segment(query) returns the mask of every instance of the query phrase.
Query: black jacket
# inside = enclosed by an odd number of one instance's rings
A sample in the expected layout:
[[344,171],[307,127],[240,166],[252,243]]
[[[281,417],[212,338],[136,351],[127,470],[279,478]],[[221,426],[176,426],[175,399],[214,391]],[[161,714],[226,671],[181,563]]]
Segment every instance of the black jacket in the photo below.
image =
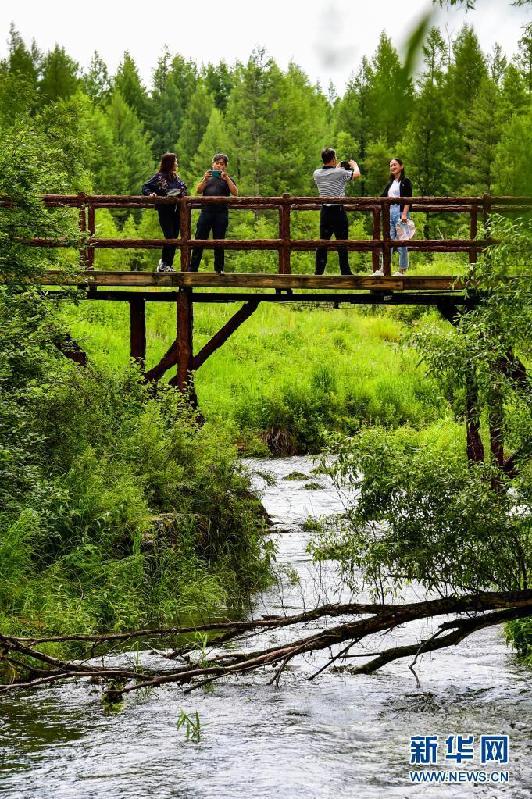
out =
[[[400,182],[400,197],[412,197],[413,195],[412,185],[410,179],[407,177],[403,177]],[[388,196],[388,191],[393,182],[393,179],[388,182],[380,196],[384,197]],[[400,203],[400,210],[402,211],[406,203]]]
[[180,196],[187,196],[187,185],[177,176],[171,177],[158,171],[153,177],[148,180],[142,187],[142,195],[148,195],[153,193],[159,196],[166,196],[171,192]]

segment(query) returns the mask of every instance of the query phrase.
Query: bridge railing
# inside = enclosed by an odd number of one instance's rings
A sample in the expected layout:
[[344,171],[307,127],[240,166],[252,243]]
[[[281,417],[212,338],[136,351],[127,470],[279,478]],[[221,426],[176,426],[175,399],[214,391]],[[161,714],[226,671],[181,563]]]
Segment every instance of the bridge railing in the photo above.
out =
[[[532,209],[532,197],[491,196],[390,198],[386,197],[353,197],[333,198],[299,197],[286,194],[280,197],[203,197],[195,196],[183,198],[112,195],[91,195],[82,193],[74,195],[46,194],[43,199],[48,208],[71,207],[79,209],[80,255],[82,269],[94,270],[95,250],[103,248],[120,249],[124,248],[143,249],[159,248],[170,242],[180,249],[180,271],[189,271],[191,250],[196,246],[208,249],[223,248],[227,250],[269,250],[278,252],[278,274],[291,274],[291,252],[313,251],[320,247],[335,250],[340,245],[346,247],[348,251],[371,252],[373,272],[383,266],[385,276],[390,276],[392,251],[399,244],[390,238],[390,209],[392,204],[407,202],[411,211],[427,213],[454,213],[467,214],[469,218],[469,238],[428,239],[417,238],[407,241],[408,250],[431,252],[463,252],[468,254],[471,264],[477,260],[478,253],[492,243],[489,233],[489,219],[492,212],[524,211]],[[209,205],[223,205],[233,209],[261,211],[278,210],[278,237],[265,239],[196,240],[191,236],[191,211]],[[178,205],[180,218],[180,236],[176,239],[140,239],[104,238],[97,235],[96,216],[98,209],[130,209],[155,208],[162,205]],[[362,212],[372,216],[372,237],[368,239],[328,240],[291,238],[292,212],[297,211],[315,211],[325,204],[340,204],[349,212]],[[26,241],[29,245],[43,247],[72,247],[72,242],[59,239],[32,238]],[[479,218],[487,235],[483,239],[478,238]],[[0,200],[0,206],[9,206],[9,199]]]

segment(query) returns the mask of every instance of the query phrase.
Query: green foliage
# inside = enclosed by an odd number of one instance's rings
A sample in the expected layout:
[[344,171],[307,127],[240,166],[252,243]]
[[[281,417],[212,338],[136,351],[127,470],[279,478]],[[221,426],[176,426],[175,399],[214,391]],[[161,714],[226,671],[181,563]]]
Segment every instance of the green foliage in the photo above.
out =
[[79,88],[78,65],[66,52],[64,48],[56,44],[54,50],[47,53],[43,60],[41,76],[38,87],[39,99],[45,103],[55,102],[59,100],[66,99],[76,92]]
[[[0,192],[10,194],[17,204],[0,215],[4,285],[0,292],[0,611],[2,629],[64,633],[123,628],[193,617],[197,614],[238,608],[253,588],[266,582],[271,549],[263,541],[264,526],[257,499],[249,493],[247,478],[237,464],[233,447],[212,426],[199,427],[188,405],[175,391],[167,389],[154,397],[131,365],[119,374],[109,374],[92,367],[81,369],[63,357],[54,343],[64,335],[56,301],[25,285],[25,279],[47,265],[42,254],[17,242],[14,235],[68,235],[70,215],[45,210],[39,196],[46,185],[62,188],[67,177],[57,170],[58,149],[33,128],[21,126],[5,131],[1,160]],[[49,266],[58,265],[58,253],[46,249]]]
[[199,714],[196,710],[193,715],[188,714],[183,710],[180,711],[176,724],[178,730],[182,727],[184,727],[185,731],[186,740],[198,743],[201,739],[201,726]]
[[377,429],[362,432],[352,441],[335,442],[330,450],[335,459],[330,470],[339,487],[356,491],[357,499],[350,506],[340,533],[326,530],[314,543],[314,554],[320,558],[335,557],[356,582],[358,568],[376,591],[389,589],[401,582],[415,580],[430,589],[441,591],[513,590],[521,588],[532,553],[530,493],[515,483],[512,492],[492,490],[493,467],[485,464],[468,465],[459,436],[450,437],[451,428],[441,429],[438,438],[434,429],[417,433],[407,427],[391,434]]
[[148,105],[149,101],[147,92],[140,78],[135,62],[128,52],[126,51],[116,73],[114,80],[114,88],[119,91],[121,96],[124,101],[135,113],[140,120],[144,121],[148,115]]
[[[333,440],[324,462],[338,487],[352,498],[341,525],[324,526],[314,539],[312,548],[316,558],[336,558],[350,582],[367,581],[378,595],[413,580],[444,595],[452,591],[513,590],[527,588],[532,558],[532,407],[530,383],[519,357],[529,361],[532,336],[532,295],[528,281],[520,277],[530,255],[530,233],[527,225],[498,219],[495,228],[501,243],[489,249],[474,268],[475,290],[485,292],[480,302],[446,330],[420,326],[413,337],[424,361],[461,419],[465,414],[464,385],[472,380],[479,391],[475,402],[482,425],[486,456],[467,457],[458,429],[450,424],[414,431],[406,427],[392,432],[381,429],[362,430],[354,438]],[[528,620],[509,625],[508,634],[522,655],[529,653],[530,627]],[[496,457],[496,441],[505,446],[502,460]]]

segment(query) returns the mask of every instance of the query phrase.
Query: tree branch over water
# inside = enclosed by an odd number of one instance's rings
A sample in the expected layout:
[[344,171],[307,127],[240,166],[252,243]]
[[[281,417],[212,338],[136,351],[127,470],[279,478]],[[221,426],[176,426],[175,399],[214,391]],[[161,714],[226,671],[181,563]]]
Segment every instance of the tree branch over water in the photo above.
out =
[[[350,670],[355,674],[374,672],[392,661],[455,645],[477,630],[511,620],[532,616],[532,590],[504,592],[489,592],[460,596],[451,596],[428,601],[393,605],[358,604],[325,605],[308,612],[287,616],[257,619],[244,622],[223,621],[206,625],[132,631],[115,635],[67,636],[35,640],[28,644],[27,639],[0,635],[0,660],[13,666],[14,658],[23,658],[27,669],[8,684],[0,687],[1,693],[40,687],[68,679],[96,678],[107,684],[107,696],[114,701],[129,693],[166,684],[186,685],[191,690],[222,678],[247,674],[266,668],[276,668],[275,681],[295,656],[342,646],[341,660],[352,658],[347,650],[374,634],[390,632],[410,622],[456,613],[459,617],[442,623],[432,637],[406,646],[386,648],[380,653],[368,662]],[[192,632],[213,633],[208,654],[203,645],[189,646],[179,668],[150,668],[142,665],[128,666],[106,665],[104,658],[116,653],[116,645],[128,640],[165,639],[175,642],[176,637],[188,635]],[[294,626],[294,638],[267,647],[240,651],[219,651],[220,639],[214,634],[221,633],[226,641],[229,635],[236,640],[250,632],[281,629]],[[107,650],[98,666],[91,660],[70,661],[56,658],[43,651],[52,642],[75,642],[103,646]],[[324,622],[318,631],[305,635],[298,634],[301,627],[318,621]],[[344,616],[342,623],[327,626],[325,619]]]

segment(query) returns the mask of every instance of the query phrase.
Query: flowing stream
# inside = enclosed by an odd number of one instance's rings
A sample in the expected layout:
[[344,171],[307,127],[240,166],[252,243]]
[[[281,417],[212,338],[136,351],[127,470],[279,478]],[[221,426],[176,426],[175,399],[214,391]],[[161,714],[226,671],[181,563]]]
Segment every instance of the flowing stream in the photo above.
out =
[[[532,794],[532,771],[530,761],[530,734],[532,727],[530,672],[518,664],[504,642],[502,629],[489,629],[475,634],[457,647],[425,656],[415,666],[422,687],[418,688],[406,661],[399,661],[370,676],[327,670],[312,681],[305,680],[327,662],[329,652],[297,659],[283,675],[278,688],[267,684],[271,675],[262,673],[217,684],[213,691],[184,696],[180,688],[167,686],[143,696],[130,697],[120,713],[105,713],[99,691],[82,682],[10,697],[0,702],[0,798],[5,799],[120,799],[124,798],[235,799],[374,799],[402,797],[461,797],[528,799]],[[325,476],[312,474],[313,463],[308,457],[248,462],[272,523],[272,533],[278,544],[278,560],[287,572],[277,585],[255,600],[254,615],[293,612],[320,602],[348,599],[331,564],[313,565],[306,551],[308,535],[302,527],[307,518],[340,513],[343,502]],[[441,748],[449,735],[475,736],[475,748],[480,735],[509,735],[509,764],[485,769],[509,771],[509,783],[433,785],[410,783],[410,736],[437,736]],[[190,714],[198,711],[201,721],[201,742],[188,742],[176,723],[181,709]],[[422,622],[385,640],[376,637],[366,644],[369,652],[391,643],[404,643],[431,630]],[[251,645],[269,644],[289,634],[268,632],[253,640]],[[449,767],[463,770],[482,769],[476,747],[473,761]],[[423,597],[423,591],[413,588],[405,598]],[[286,480],[295,471],[309,477]],[[438,749],[438,765],[444,756]]]

